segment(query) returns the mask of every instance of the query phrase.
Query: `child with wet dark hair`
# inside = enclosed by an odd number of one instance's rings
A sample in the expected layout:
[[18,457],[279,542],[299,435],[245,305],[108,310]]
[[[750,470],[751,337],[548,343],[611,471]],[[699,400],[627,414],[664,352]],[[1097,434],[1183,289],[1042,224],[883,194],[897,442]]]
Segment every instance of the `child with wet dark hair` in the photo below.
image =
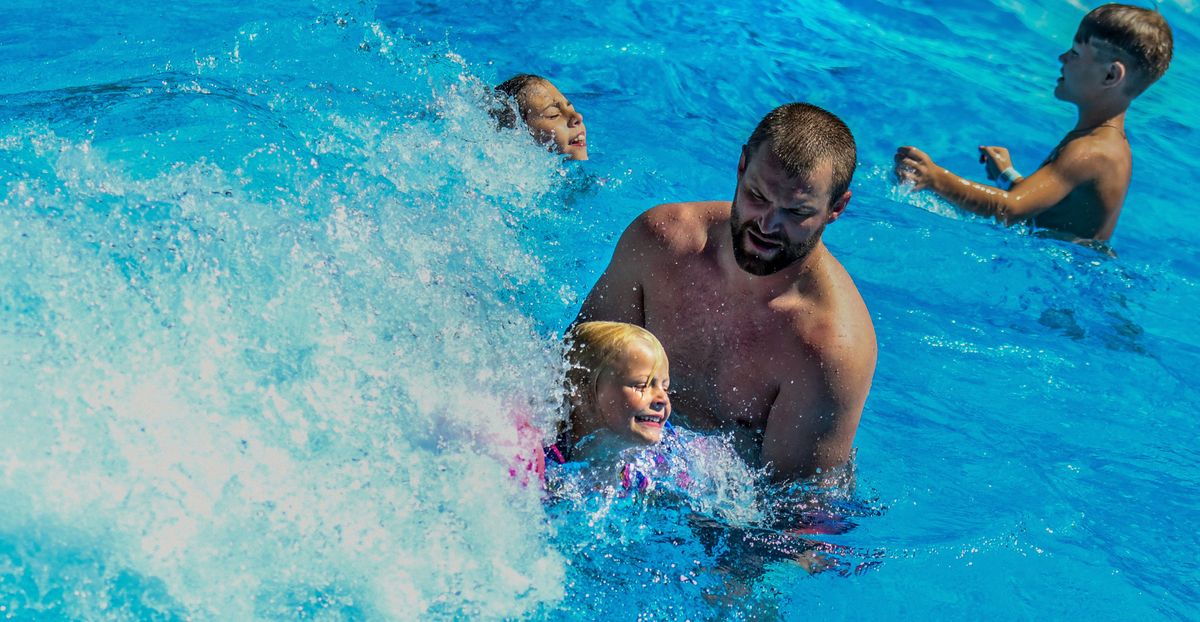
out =
[[518,127],[518,120],[525,125],[536,140],[554,152],[565,155],[574,160],[588,160],[586,133],[583,116],[547,78],[531,74],[518,74],[496,86],[494,91],[506,101],[491,112],[501,127],[512,128]]

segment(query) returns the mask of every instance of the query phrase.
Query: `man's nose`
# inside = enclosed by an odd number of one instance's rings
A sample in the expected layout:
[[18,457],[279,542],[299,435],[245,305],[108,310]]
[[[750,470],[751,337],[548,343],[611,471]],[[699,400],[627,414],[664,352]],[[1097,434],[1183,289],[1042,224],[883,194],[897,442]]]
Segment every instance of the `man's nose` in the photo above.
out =
[[583,116],[581,112],[575,111],[571,111],[570,115],[568,119],[568,127],[575,127],[583,123]]
[[780,210],[772,205],[762,210],[756,219],[759,230],[765,234],[771,234],[777,231],[780,226]]

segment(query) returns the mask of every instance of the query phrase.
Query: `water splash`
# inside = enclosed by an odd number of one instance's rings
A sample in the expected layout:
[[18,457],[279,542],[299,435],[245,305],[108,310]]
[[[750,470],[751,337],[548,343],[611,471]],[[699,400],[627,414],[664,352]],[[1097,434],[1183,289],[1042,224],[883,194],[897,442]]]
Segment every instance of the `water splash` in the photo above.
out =
[[[110,85],[25,94],[8,104],[14,120],[1,127],[0,247],[0,421],[9,441],[0,450],[0,538],[10,562],[0,567],[7,614],[50,617],[255,619],[415,619],[431,615],[516,616],[562,596],[563,560],[548,546],[539,495],[509,479],[506,448],[516,442],[510,414],[516,404],[545,429],[557,418],[558,347],[513,300],[562,295],[516,233],[520,222],[565,216],[540,205],[562,181],[557,161],[515,133],[496,133],[483,105],[487,91],[461,59],[352,18],[250,25],[225,52]],[[113,606],[127,592],[147,595],[148,605]]]

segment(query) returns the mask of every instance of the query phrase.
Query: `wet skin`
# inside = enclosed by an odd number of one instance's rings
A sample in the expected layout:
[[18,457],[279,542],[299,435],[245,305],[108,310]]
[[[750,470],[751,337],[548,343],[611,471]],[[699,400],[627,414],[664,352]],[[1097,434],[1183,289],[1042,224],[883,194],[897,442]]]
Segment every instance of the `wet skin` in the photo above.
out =
[[[1124,132],[1125,113],[1133,97],[1126,92],[1127,70],[1121,62],[1111,60],[1090,43],[1075,41],[1070,49],[1059,56],[1061,71],[1055,87],[1055,97],[1078,106],[1079,117],[1075,128],[1066,134],[1039,168],[1029,176],[1018,179],[1008,191],[969,181],[935,164],[931,157],[916,147],[900,146],[895,156],[896,176],[918,190],[929,189],[967,211],[995,218],[1005,224],[1029,222],[1077,241],[1107,241],[1114,232],[1131,178],[1132,156]],[[1012,165],[1008,150],[1001,146],[978,146],[980,157],[990,179],[997,179],[1000,172]]]
[[623,355],[602,372],[596,383],[594,401],[590,406],[593,420],[627,441],[639,444],[653,444],[661,441],[664,425],[671,414],[669,369],[665,361],[660,361],[652,348],[645,344],[635,343]]
[[877,357],[875,338],[868,311],[848,274],[821,242],[821,231],[845,209],[849,196],[830,198],[831,170],[828,166],[802,178],[789,176],[765,144],[758,155],[740,160],[735,211],[732,202],[679,203],[656,206],[635,220],[623,234],[610,264],[585,301],[577,320],[621,320],[645,326],[661,340],[672,362],[673,400],[679,417],[691,428],[733,430],[751,463],[771,464],[780,479],[801,478],[847,462]]
[[535,81],[521,91],[518,97],[525,121],[535,139],[557,152],[565,155],[574,160],[588,160],[586,129],[582,116],[553,84],[543,81]]

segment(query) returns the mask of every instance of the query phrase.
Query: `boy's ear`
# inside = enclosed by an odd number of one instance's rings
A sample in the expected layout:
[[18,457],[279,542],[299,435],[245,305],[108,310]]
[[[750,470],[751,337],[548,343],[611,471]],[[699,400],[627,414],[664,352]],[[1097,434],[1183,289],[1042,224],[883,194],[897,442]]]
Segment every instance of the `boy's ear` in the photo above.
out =
[[1104,87],[1114,87],[1122,85],[1127,76],[1127,69],[1124,63],[1119,60],[1114,60],[1108,64],[1103,82]]

